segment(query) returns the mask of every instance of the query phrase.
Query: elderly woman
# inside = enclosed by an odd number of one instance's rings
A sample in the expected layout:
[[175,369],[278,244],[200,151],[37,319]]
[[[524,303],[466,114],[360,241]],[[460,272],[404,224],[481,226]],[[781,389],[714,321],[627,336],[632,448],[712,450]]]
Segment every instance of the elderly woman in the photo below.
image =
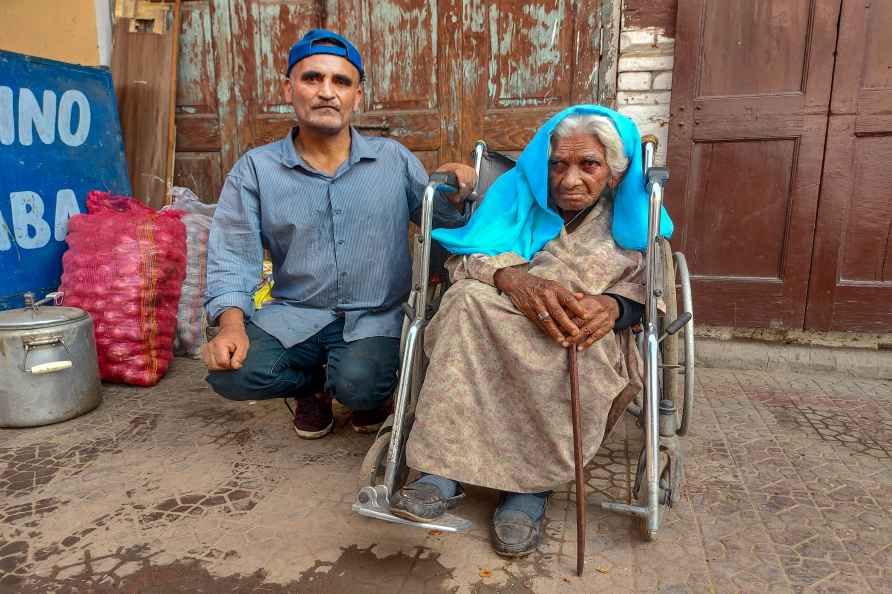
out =
[[[618,397],[629,397],[640,388],[639,359],[628,329],[641,317],[644,299],[644,264],[641,252],[619,247],[615,215],[620,199],[638,201],[631,217],[645,216],[646,200],[640,162],[640,138],[632,120],[600,106],[576,106],[556,115],[540,129],[512,171],[498,179],[465,229],[437,231],[436,238],[455,254],[447,264],[453,281],[426,333],[425,349],[430,361],[407,446],[407,463],[423,475],[394,496],[392,513],[414,521],[432,521],[464,497],[460,482],[492,488],[503,492],[490,527],[495,552],[507,556],[526,556],[538,546],[549,490],[574,478],[574,462],[566,348],[579,349],[585,461],[590,461],[601,444],[611,403]],[[642,236],[640,220],[630,222]],[[634,238],[639,248],[645,237]],[[662,229],[672,226],[665,218]]]

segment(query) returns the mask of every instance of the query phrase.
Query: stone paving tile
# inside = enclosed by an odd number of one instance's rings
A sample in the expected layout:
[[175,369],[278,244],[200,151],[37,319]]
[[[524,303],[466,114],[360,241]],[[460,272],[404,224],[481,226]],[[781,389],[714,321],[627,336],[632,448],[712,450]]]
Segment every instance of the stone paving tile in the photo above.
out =
[[491,553],[487,525],[498,495],[472,486],[460,512],[475,523],[466,535],[438,534],[361,518],[349,510],[359,482],[356,472],[372,439],[350,431],[342,414],[335,436],[311,442],[297,440],[282,402],[229,403],[211,394],[198,362],[179,359],[159,386],[148,389],[106,385],[103,405],[92,413],[60,425],[23,430],[0,430],[0,593],[59,592],[269,592],[430,592],[892,592],[892,382],[826,375],[710,369],[700,370],[695,413],[684,446],[687,453],[682,500],[668,512],[656,542],[642,542],[634,519],[602,511],[600,501],[630,499],[641,435],[629,416],[618,426],[586,470],[588,512],[585,577],[576,578],[575,488],[565,484],[553,495],[540,548],[525,560],[504,560]]

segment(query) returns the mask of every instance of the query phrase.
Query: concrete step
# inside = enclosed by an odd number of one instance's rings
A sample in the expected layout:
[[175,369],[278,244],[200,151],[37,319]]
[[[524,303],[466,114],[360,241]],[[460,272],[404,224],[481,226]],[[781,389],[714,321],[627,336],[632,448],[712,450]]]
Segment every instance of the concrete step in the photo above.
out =
[[869,379],[892,379],[892,342],[889,335],[796,332],[783,331],[727,329],[706,327],[697,331],[696,346],[697,366],[713,368],[763,370],[768,371],[788,371],[801,373],[818,372],[832,372]]

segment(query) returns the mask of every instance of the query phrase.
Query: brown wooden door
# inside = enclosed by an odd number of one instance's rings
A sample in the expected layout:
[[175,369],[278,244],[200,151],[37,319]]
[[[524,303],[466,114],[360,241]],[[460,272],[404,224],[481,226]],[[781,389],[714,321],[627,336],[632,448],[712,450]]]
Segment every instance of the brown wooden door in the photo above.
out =
[[[598,0],[539,0],[532,2],[515,2],[508,0],[471,0],[464,3],[462,66],[464,72],[460,138],[463,153],[468,155],[477,139],[485,139],[491,148],[511,153],[521,150],[541,124],[552,114],[572,104],[597,102],[599,98],[605,104],[613,104],[616,86],[603,84],[611,61],[599,61],[602,36],[608,46],[612,37],[609,29],[602,31],[602,3]],[[607,27],[619,24],[610,19],[611,2],[605,2]]]
[[223,178],[240,154],[236,134],[236,111],[235,96],[232,90],[232,57],[229,0],[184,0],[181,5],[182,14],[179,46],[176,109],[176,159],[174,184],[190,188],[202,199],[208,202],[217,202]]
[[892,332],[892,172],[892,36],[892,2],[845,0],[840,22],[837,59],[820,202],[806,325],[814,330]]
[[667,189],[667,204],[677,227],[672,246],[686,254],[694,279],[695,308],[702,323],[741,326],[803,328],[826,128],[840,0],[687,0],[679,2],[669,141],[669,164],[672,176]]

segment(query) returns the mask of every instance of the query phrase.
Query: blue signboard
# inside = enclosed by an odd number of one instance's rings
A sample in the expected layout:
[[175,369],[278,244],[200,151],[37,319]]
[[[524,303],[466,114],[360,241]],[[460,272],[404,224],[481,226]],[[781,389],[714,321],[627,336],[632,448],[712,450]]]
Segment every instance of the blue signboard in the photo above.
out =
[[58,287],[62,270],[62,262],[69,217],[84,211],[87,193],[94,188],[128,196],[131,192],[112,80],[108,69],[78,66],[4,51],[0,51],[0,309],[21,306],[23,292],[32,291],[40,296]]

